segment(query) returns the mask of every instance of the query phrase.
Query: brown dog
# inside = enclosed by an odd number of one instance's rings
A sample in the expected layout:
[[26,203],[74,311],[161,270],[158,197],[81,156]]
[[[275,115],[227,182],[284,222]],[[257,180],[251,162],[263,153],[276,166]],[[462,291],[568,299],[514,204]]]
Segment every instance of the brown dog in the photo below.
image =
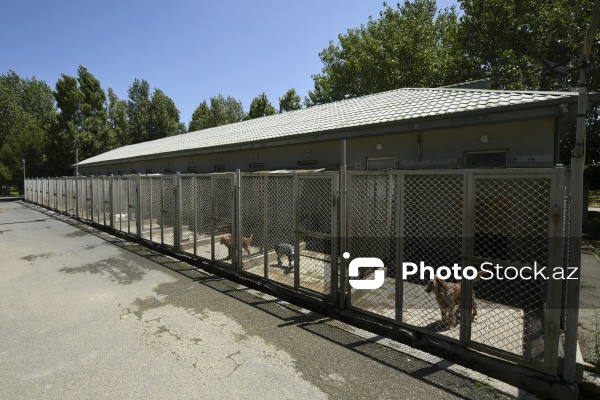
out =
[[[228,256],[227,258],[228,260],[232,258],[232,235],[230,234],[228,235],[222,236],[219,243],[225,245],[228,249]],[[253,234],[251,234],[250,237],[242,237],[242,243],[243,247],[247,252],[248,255],[250,255],[250,244],[253,238]]]
[[[455,321],[456,311],[460,308],[461,290],[461,282],[450,283],[436,276],[435,275],[434,279],[429,281],[425,288],[425,292],[430,293],[433,291],[436,297],[437,302],[440,308],[442,321],[448,328],[453,328],[455,325]],[[475,290],[472,291],[473,319],[474,320],[478,319],[475,297]],[[480,271],[477,276],[472,282],[477,282],[485,271]]]

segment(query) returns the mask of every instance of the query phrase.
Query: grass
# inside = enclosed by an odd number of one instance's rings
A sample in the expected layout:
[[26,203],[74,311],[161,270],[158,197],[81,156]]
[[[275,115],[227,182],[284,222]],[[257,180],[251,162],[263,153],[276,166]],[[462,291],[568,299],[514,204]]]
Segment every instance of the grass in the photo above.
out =
[[581,282],[581,289],[586,290],[592,290],[596,287],[590,284],[584,283],[586,282]]
[[491,392],[495,392],[496,390],[494,387],[486,383],[478,381],[474,381],[475,386],[479,388],[487,390]]

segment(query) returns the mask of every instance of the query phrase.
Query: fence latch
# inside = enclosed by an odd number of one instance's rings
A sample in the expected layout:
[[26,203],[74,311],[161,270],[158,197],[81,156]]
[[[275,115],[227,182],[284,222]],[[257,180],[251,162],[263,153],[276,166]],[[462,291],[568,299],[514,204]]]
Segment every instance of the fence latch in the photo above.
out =
[[558,223],[559,221],[560,211],[558,206],[556,204],[553,209],[553,218],[555,223]]

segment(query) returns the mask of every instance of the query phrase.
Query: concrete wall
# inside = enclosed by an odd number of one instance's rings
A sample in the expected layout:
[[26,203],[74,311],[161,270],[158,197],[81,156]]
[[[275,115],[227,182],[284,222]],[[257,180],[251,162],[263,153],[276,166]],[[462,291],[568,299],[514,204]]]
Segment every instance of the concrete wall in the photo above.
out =
[[[540,120],[523,121],[490,125],[485,125],[409,133],[354,138],[347,140],[347,159],[350,170],[363,170],[377,168],[415,169],[430,168],[465,168],[465,152],[507,151],[507,167],[553,167],[554,139],[554,120],[550,118]],[[269,147],[231,152],[217,152],[199,155],[122,163],[92,167],[80,166],[80,173],[89,175],[144,173],[149,171],[153,173],[188,172],[191,167],[197,172],[214,172],[216,166],[222,166],[225,171],[263,169],[308,169],[334,167],[340,162],[340,141],[333,141],[275,147]],[[318,161],[313,165],[299,165],[304,161]],[[255,165],[253,169],[251,164],[264,164],[263,168]],[[482,135],[488,136],[482,141]]]

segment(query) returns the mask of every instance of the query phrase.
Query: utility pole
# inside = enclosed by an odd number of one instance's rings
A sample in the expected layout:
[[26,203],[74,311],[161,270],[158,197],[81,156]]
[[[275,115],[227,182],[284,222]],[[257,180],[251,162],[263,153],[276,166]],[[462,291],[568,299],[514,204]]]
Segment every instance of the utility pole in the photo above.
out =
[[585,117],[587,110],[588,85],[587,76],[588,62],[595,36],[600,23],[600,0],[596,0],[594,13],[586,34],[579,63],[579,92],[577,114],[576,139],[571,158],[571,225],[569,245],[571,249],[570,253],[571,263],[570,267],[575,267],[577,279],[568,280],[567,295],[567,323],[565,335],[565,344],[563,378],[568,382],[573,382],[575,378],[576,352],[578,331],[579,301],[581,284],[580,279],[583,200],[583,177],[585,161],[585,149],[586,135]]

